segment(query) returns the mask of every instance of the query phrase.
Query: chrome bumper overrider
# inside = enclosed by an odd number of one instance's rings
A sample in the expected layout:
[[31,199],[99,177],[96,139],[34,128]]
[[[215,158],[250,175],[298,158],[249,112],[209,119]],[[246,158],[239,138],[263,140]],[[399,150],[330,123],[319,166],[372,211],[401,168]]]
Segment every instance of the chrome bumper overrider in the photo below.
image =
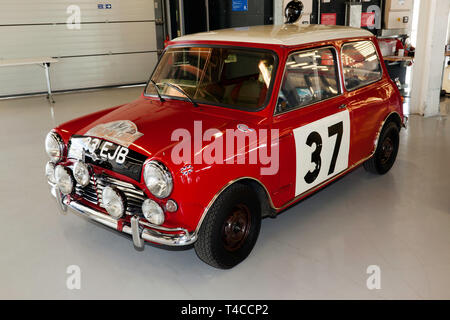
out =
[[56,198],[61,210],[64,212],[69,208],[88,218],[118,231],[131,235],[136,248],[144,248],[144,240],[154,243],[170,246],[186,246],[194,243],[197,239],[197,235],[194,233],[189,233],[186,229],[180,228],[173,228],[171,229],[150,224],[143,218],[136,216],[132,216],[130,226],[126,225],[121,226],[118,221],[108,215],[93,209],[77,201],[70,201],[68,197],[61,196],[58,188],[52,186],[51,194],[56,197]]

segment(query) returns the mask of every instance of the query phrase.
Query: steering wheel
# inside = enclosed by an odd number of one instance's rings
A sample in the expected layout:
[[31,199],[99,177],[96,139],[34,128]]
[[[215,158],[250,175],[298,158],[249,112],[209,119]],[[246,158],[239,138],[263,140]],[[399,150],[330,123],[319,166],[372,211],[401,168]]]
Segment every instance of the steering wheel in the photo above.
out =
[[221,103],[222,101],[219,100],[219,99],[204,88],[198,88],[198,95],[197,93],[196,97],[200,94],[203,98],[207,98],[212,100],[217,103]]
[[205,72],[195,66],[188,64],[184,64],[182,65],[176,65],[172,66],[174,74],[174,75],[179,73],[177,72],[184,72],[188,74],[192,77],[193,80],[200,76],[200,78],[203,74],[206,80],[206,81],[210,81],[210,79],[208,75],[204,73]]

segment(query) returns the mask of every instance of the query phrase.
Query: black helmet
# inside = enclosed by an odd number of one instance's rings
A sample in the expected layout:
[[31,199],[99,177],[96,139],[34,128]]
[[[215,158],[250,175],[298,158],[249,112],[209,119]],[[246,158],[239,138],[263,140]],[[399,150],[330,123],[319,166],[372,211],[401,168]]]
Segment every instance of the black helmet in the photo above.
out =
[[298,0],[293,0],[288,3],[285,9],[285,11],[286,23],[291,24],[297,21],[300,17],[304,8],[304,6],[302,2]]

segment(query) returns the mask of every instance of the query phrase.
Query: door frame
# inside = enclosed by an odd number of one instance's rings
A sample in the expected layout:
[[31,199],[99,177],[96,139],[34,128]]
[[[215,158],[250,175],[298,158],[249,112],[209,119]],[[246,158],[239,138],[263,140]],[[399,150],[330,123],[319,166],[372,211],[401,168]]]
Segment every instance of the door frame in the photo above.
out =
[[[281,129],[283,129],[283,124],[293,118],[301,119],[301,114],[306,114],[310,115],[314,113],[314,109],[318,108],[317,112],[327,113],[328,104],[332,101],[332,105],[336,107],[336,112],[332,112],[317,119],[313,122],[319,121],[327,117],[343,112],[338,109],[341,104],[345,104],[347,97],[345,88],[343,84],[343,80],[340,50],[340,46],[333,42],[326,42],[305,47],[305,46],[291,48],[286,54],[284,59],[283,70],[278,90],[274,91],[279,96],[283,85],[283,81],[286,75],[286,61],[290,55],[300,52],[306,52],[318,49],[331,49],[334,53],[335,63],[339,93],[336,96],[315,102],[304,106],[300,106],[284,112],[277,112],[277,108],[278,98],[273,111],[273,124]],[[292,174],[283,175],[283,163],[288,160],[281,160],[280,165],[280,175],[278,189],[284,193],[289,193],[291,196],[282,195],[283,199],[283,203],[287,202],[288,204],[296,201],[332,180],[340,176],[343,172],[347,172],[352,165],[350,161],[351,147],[351,121],[350,110],[346,109],[349,113],[349,121],[350,128],[349,132],[348,161],[347,168],[342,171],[312,187],[296,196],[296,189],[297,179],[292,179]],[[295,144],[294,129],[303,127],[309,124],[305,123],[306,124],[294,126],[290,125],[288,129],[282,130],[280,130],[280,143],[286,139],[288,142],[282,144],[288,147],[291,152],[296,152],[297,149]],[[297,156],[293,163],[289,164],[287,170],[297,170]],[[280,145],[280,157],[283,157],[283,152]],[[289,158],[289,154],[285,154],[285,158]]]

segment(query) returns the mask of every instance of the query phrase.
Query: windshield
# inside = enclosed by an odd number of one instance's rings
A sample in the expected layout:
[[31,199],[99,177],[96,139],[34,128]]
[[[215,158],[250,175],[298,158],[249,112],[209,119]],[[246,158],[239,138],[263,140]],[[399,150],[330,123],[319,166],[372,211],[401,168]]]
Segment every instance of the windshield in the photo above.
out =
[[[230,107],[253,111],[260,110],[265,104],[270,94],[271,83],[274,76],[275,56],[272,52],[268,51],[227,47],[220,48],[198,47],[177,47],[167,49],[161,59],[151,79],[156,83],[162,96],[174,97],[186,99],[186,95],[164,83],[172,83],[184,90],[186,94],[196,102]],[[149,83],[144,94],[157,96],[158,92],[155,86]]]

